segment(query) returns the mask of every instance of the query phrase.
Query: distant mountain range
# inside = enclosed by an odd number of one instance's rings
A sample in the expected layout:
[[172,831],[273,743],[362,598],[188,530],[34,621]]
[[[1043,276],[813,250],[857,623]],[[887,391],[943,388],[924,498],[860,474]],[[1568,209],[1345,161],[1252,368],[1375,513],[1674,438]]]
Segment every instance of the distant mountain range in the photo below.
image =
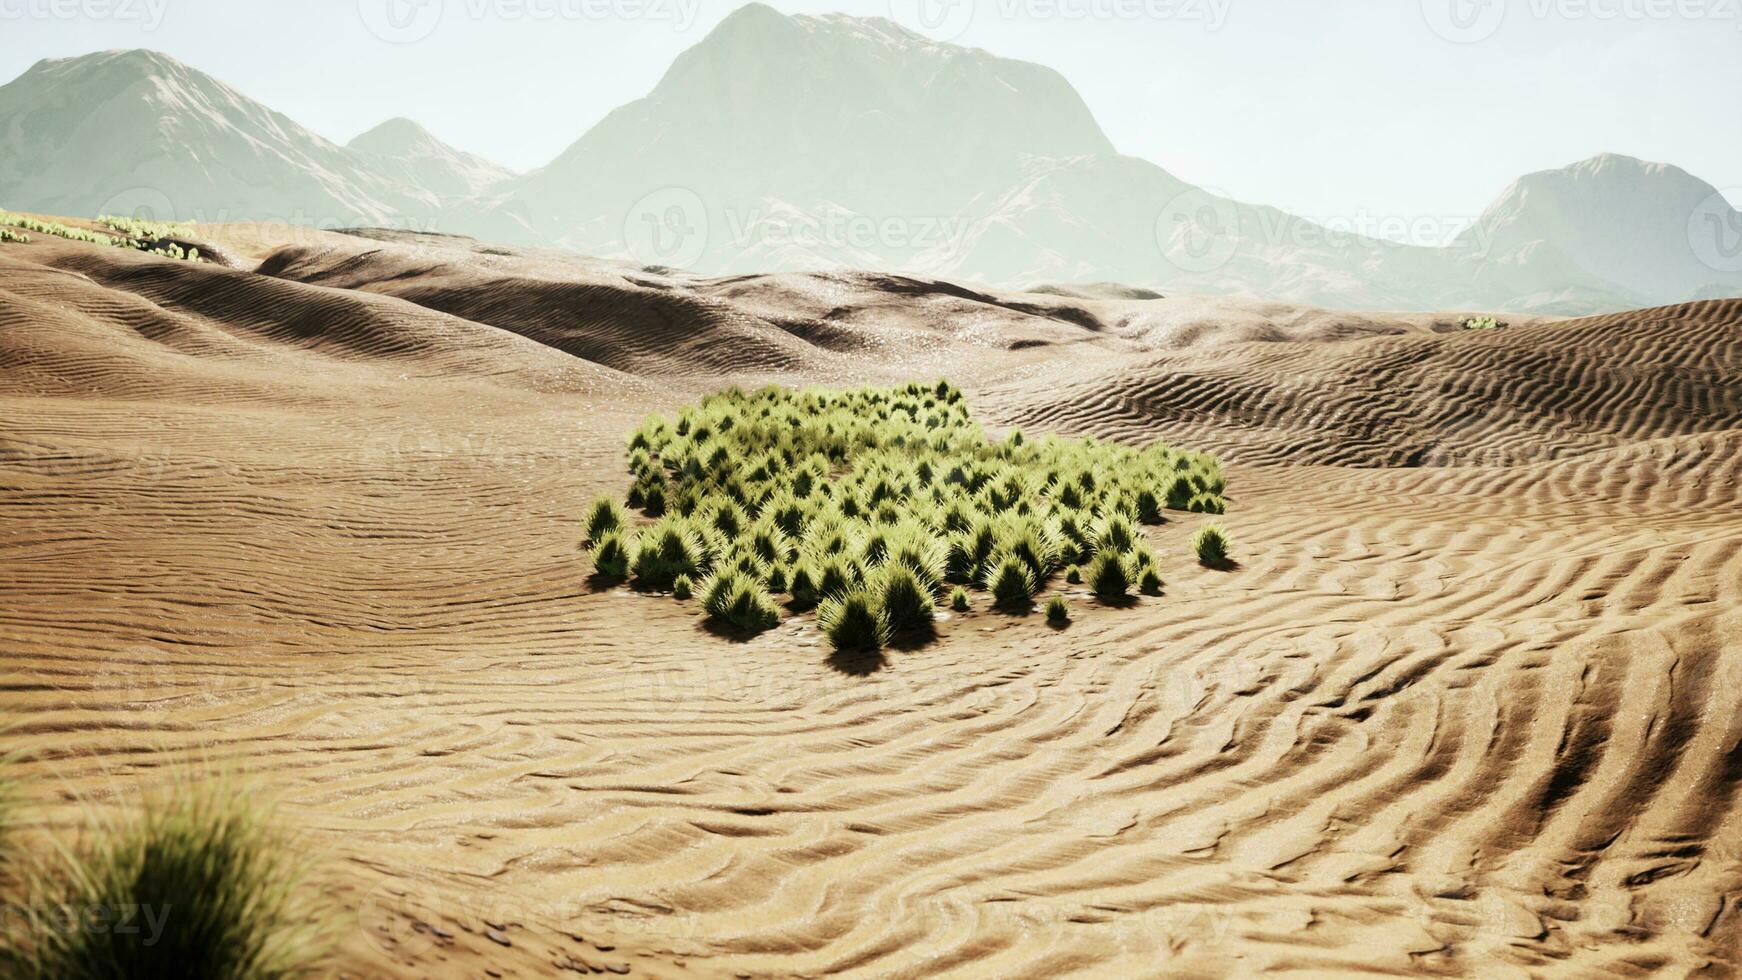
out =
[[1250,295],[1355,309],[1462,309],[1575,314],[1742,294],[1742,216],[1709,184],[1675,167],[1610,154],[1521,178],[1449,246],[1425,249],[1332,229],[1273,208],[1242,203],[1187,184],[1150,162],[1117,153],[1069,82],[1048,68],[930,40],[881,18],[790,16],[750,3],[678,58],[650,94],[611,113],[547,166],[522,175],[446,145],[410,120],[394,119],[340,147],[177,60],[149,51],[107,52],[39,63],[0,90],[0,207],[65,214],[129,211],[204,221],[275,220],[326,226],[376,225],[467,234],[512,244],[560,245],[603,257],[723,274],[854,266],[1009,286],[1116,282],[1163,291]]

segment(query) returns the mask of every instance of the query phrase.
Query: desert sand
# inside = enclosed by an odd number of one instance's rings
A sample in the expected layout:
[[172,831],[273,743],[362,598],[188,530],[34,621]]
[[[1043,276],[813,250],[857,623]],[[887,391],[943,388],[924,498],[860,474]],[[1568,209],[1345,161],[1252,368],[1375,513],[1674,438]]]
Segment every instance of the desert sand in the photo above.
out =
[[[1734,974],[1742,963],[1742,300],[1459,332],[1456,316],[1351,314],[1230,300],[983,292],[933,280],[859,273],[697,279],[457,239],[276,233],[258,227],[203,230],[237,259],[235,269],[47,239],[0,246],[0,648],[7,735],[49,830],[162,781],[177,764],[221,762],[254,776],[298,830],[341,924],[335,971],[350,976],[1067,976]],[[861,383],[951,377],[989,425],[1183,445],[1223,455],[1237,568],[1200,568],[1185,544],[1204,518],[1181,514],[1154,532],[1168,589],[1128,610],[1081,609],[1068,630],[976,609],[865,675],[836,668],[808,613],[746,643],[706,632],[693,604],[589,584],[579,518],[592,495],[624,489],[622,439],[641,418],[731,383]]]

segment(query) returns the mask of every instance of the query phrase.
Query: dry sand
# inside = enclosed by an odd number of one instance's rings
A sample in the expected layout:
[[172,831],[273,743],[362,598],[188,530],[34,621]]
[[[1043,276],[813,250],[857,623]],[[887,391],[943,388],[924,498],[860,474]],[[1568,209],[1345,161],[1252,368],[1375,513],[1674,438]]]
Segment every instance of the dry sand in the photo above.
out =
[[[303,237],[281,250],[256,227],[215,235],[270,276],[50,240],[0,247],[0,660],[5,712],[45,819],[64,827],[84,801],[123,799],[189,759],[239,766],[278,792],[340,910],[340,966],[350,976],[546,976],[583,971],[655,976],[1241,976],[1277,973],[1728,975],[1742,968],[1742,301],[1718,302],[1478,333],[1443,333],[1453,319],[1274,310],[1256,338],[1251,304],[975,292],[935,281],[860,274],[697,280],[424,238]],[[646,411],[672,408],[729,381],[858,382],[952,376],[990,424],[1183,444],[1225,455],[1239,568],[1212,572],[1189,560],[1190,516],[1156,530],[1168,592],[1126,611],[1079,607],[1070,629],[974,611],[866,677],[836,669],[808,614],[744,644],[704,632],[692,604],[587,585],[577,520],[592,494],[624,488],[620,441]]]

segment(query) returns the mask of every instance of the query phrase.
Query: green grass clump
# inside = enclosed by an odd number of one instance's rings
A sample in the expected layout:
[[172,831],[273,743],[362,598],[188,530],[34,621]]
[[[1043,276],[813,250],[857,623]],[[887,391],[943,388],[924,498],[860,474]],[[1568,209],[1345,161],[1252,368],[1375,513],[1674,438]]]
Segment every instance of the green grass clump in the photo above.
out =
[[1068,622],[1070,618],[1069,604],[1063,596],[1053,596],[1047,603],[1045,609],[1046,618],[1048,622],[1057,625],[1061,625]]
[[1163,581],[1157,569],[1150,567],[1142,570],[1138,580],[1139,590],[1146,595],[1156,596],[1161,594],[1164,586]]
[[628,516],[616,501],[608,497],[599,497],[594,501],[589,510],[586,525],[586,542],[590,547],[608,533],[620,531],[628,525]]
[[595,573],[603,578],[620,581],[628,577],[632,560],[631,555],[621,533],[613,530],[601,536],[593,547],[593,561]]
[[996,559],[987,580],[987,586],[999,607],[1009,610],[1023,609],[1028,606],[1039,586],[1029,565],[1021,558],[1012,554],[1005,554]]
[[874,597],[862,589],[827,597],[818,608],[818,624],[837,651],[868,651],[878,649],[889,640],[891,634],[887,620]]
[[1202,564],[1215,564],[1227,561],[1231,548],[1231,540],[1226,531],[1217,525],[1211,524],[1205,526],[1198,531],[1193,541],[1193,548]]
[[1462,330],[1493,330],[1502,329],[1507,325],[1492,316],[1467,317],[1461,322]]
[[710,577],[702,586],[703,607],[710,617],[747,631],[762,632],[778,625],[779,613],[776,604],[756,578],[739,570],[724,570]]
[[[303,886],[304,852],[274,827],[249,794],[221,781],[180,787],[175,796],[148,804],[128,823],[96,828],[87,847],[66,851],[66,867],[34,872],[27,883],[28,908],[110,910],[106,928],[61,927],[39,922],[20,941],[10,936],[6,976],[29,980],[128,980],[132,978],[214,978],[218,980],[279,980],[316,975],[328,945],[321,909]],[[123,918],[130,920],[131,929],[117,928]]]
[[672,587],[672,596],[679,601],[687,601],[692,598],[694,590],[694,583],[689,575],[681,574],[674,579]]
[[642,530],[637,538],[632,570],[637,583],[650,588],[669,588],[679,574],[697,578],[711,567],[711,557],[705,537],[686,518],[668,517],[660,522]]
[[1111,549],[1098,552],[1086,571],[1086,579],[1095,596],[1105,599],[1115,599],[1127,596],[1132,586],[1132,577],[1125,554]]
[[931,589],[926,586],[912,568],[901,562],[890,562],[880,567],[867,582],[867,589],[876,599],[892,632],[903,632],[931,628],[935,617],[935,606]]
[[970,608],[970,597],[966,588],[957,585],[952,591],[950,597],[950,608],[957,613],[966,613]]
[[0,243],[12,242],[17,243],[29,243],[30,239],[28,235],[13,231],[9,228],[0,227]]
[[1082,571],[1079,565],[1073,564],[1068,569],[1065,577],[1067,584],[1077,585],[1082,583],[1083,579]]
[[[859,617],[858,605],[870,603],[886,630],[922,627],[947,583],[964,591],[986,590],[1005,608],[1024,608],[1061,568],[1086,564],[1099,552],[1137,553],[1144,547],[1142,523],[1159,523],[1164,509],[1220,508],[1225,484],[1216,458],[1156,444],[1140,447],[1012,432],[1002,440],[989,439],[954,386],[941,382],[850,390],[728,389],[669,415],[651,415],[628,437],[628,501],[645,519],[594,504],[587,523],[620,521],[636,585],[664,590],[681,574],[696,580],[729,571],[744,576],[797,609],[828,606],[834,622]],[[863,624],[842,634],[849,643],[879,631]],[[855,604],[832,601],[861,593]]]

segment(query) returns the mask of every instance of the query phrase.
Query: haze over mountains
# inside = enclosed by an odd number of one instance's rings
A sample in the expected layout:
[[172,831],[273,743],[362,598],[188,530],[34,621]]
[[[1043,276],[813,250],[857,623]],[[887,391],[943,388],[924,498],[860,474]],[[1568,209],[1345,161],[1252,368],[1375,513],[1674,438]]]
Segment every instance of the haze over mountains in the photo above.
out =
[[1520,179],[1447,248],[1404,246],[1202,191],[1149,162],[1117,153],[1069,82],[1051,69],[930,40],[881,18],[787,16],[751,3],[678,58],[649,95],[614,111],[547,166],[522,176],[446,145],[409,120],[392,120],[340,147],[194,69],[154,52],[108,52],[40,63],[0,90],[0,207],[65,214],[140,210],[199,220],[278,220],[327,226],[384,225],[467,234],[514,244],[560,245],[601,256],[720,274],[854,266],[997,284],[1116,282],[1174,292],[1254,295],[1353,309],[1473,309],[1572,314],[1742,294],[1742,217],[1711,185],[1675,167],[1609,155]]

